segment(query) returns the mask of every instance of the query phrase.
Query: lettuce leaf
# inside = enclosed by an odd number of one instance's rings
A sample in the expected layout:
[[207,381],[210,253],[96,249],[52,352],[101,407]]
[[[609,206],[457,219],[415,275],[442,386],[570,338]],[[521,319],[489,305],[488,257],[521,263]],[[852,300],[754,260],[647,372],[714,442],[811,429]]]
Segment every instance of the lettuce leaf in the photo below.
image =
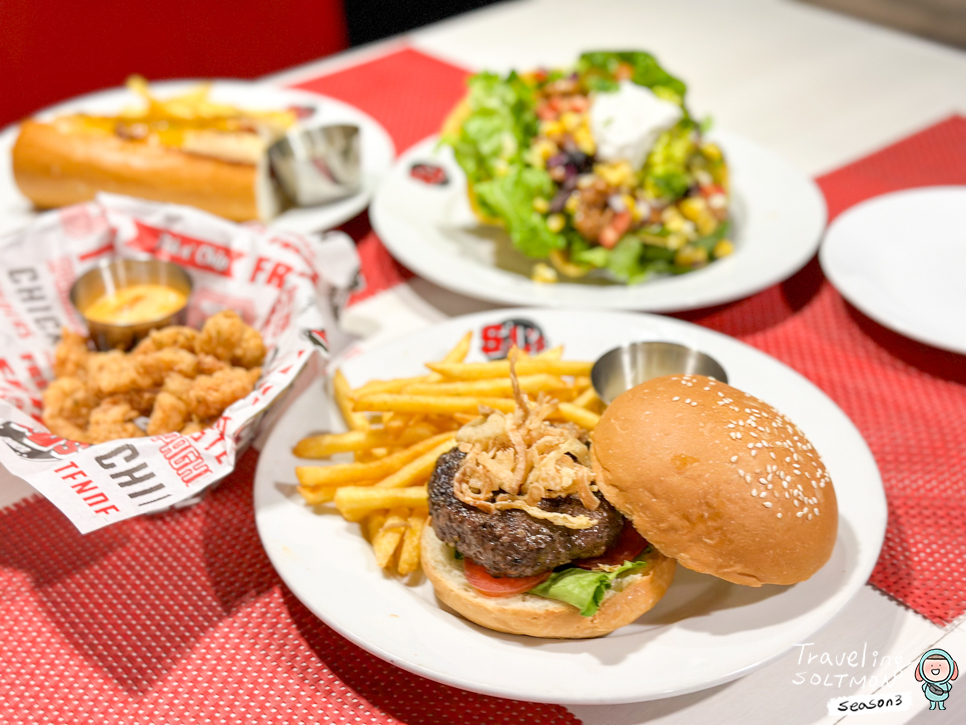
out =
[[688,167],[688,160],[697,150],[697,143],[694,132],[695,123],[683,118],[679,123],[661,134],[650,151],[641,174],[641,180],[644,188],[652,197],[676,199],[684,195],[694,181]]
[[610,589],[615,578],[623,573],[641,570],[647,566],[649,562],[645,561],[628,561],[612,572],[590,571],[574,567],[555,572],[544,582],[532,589],[528,593],[568,603],[578,608],[582,616],[593,616],[597,611],[604,598],[606,591]]
[[535,166],[512,166],[504,175],[476,184],[475,190],[482,212],[502,219],[516,248],[530,257],[545,258],[552,250],[566,247],[565,235],[549,230],[545,217],[534,209],[533,202],[536,197],[551,198],[554,193],[554,183],[546,171]]
[[533,90],[514,71],[504,78],[490,72],[477,74],[468,79],[467,113],[457,133],[448,134],[440,141],[453,147],[455,157],[471,184],[494,178],[509,165],[523,164],[522,158],[538,128]]
[[636,84],[650,88],[659,96],[683,106],[683,101],[686,91],[686,86],[684,82],[666,72],[652,54],[642,51],[595,51],[582,54],[578,60],[577,69],[591,90],[610,91],[616,90],[618,83],[616,75],[619,66],[623,64],[629,65],[632,70],[631,80]]

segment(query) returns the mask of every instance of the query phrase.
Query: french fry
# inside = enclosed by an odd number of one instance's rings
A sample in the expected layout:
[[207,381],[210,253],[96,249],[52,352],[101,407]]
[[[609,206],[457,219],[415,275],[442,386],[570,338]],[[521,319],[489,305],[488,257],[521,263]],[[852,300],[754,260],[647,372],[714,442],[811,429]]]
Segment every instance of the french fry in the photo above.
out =
[[599,398],[594,388],[593,387],[589,387],[576,398],[572,401],[575,406],[590,410],[592,405],[595,405]]
[[367,395],[379,393],[391,393],[398,392],[409,385],[425,382],[429,376],[426,375],[412,377],[392,379],[393,380],[377,380],[368,382],[358,388],[351,390],[348,397],[354,399]]
[[584,428],[591,431],[595,429],[600,419],[600,416],[572,403],[560,403],[558,407],[558,411],[563,418]]
[[376,394],[357,400],[356,405],[359,410],[372,411],[387,411],[417,413],[476,413],[481,404],[506,413],[511,413],[514,408],[514,400],[507,398],[457,396],[422,396],[403,394]]
[[406,530],[409,511],[405,508],[399,507],[391,510],[379,530],[375,535],[372,541],[377,563],[382,568],[387,568]]
[[324,486],[336,486],[368,482],[372,483],[389,475],[396,470],[447,440],[451,440],[455,433],[447,432],[426,439],[403,450],[379,460],[368,463],[337,464],[328,466],[296,466],[296,474],[300,483],[305,487]]
[[378,488],[402,488],[427,478],[432,471],[439,457],[456,446],[456,442],[453,438],[440,444],[421,456],[413,460],[374,485]]
[[[446,363],[462,363],[468,353],[472,338],[472,332],[467,332],[460,340],[444,357],[441,362]],[[426,378],[425,382],[429,383],[442,381],[444,379],[442,375],[433,371]]]
[[550,360],[561,360],[563,353],[563,348],[562,344],[557,346],[543,351],[532,357],[535,359]]
[[332,501],[334,498],[337,487],[331,486],[323,486],[311,487],[300,485],[296,488],[307,503],[311,505],[316,505]]
[[344,486],[337,489],[334,500],[336,507],[347,521],[359,521],[374,510],[381,509],[402,507],[411,508],[427,505],[428,497],[426,486],[415,486],[404,488],[379,488],[363,486]]
[[407,576],[416,570],[419,565],[421,551],[420,546],[422,531],[427,521],[428,513],[427,508],[418,508],[413,511],[408,520],[408,527],[405,531],[399,553],[397,564],[398,573],[403,576]]
[[[464,396],[484,396],[509,397],[513,395],[512,383],[509,378],[494,378],[488,379],[468,381],[415,384],[404,389],[403,394],[409,395]],[[528,393],[548,392],[569,387],[561,378],[543,373],[518,378],[518,382],[522,391]]]
[[293,450],[293,454],[301,458],[318,459],[327,458],[338,453],[361,451],[388,445],[399,445],[408,446],[435,434],[435,430],[431,425],[413,423],[399,431],[388,429],[372,429],[365,431],[352,431],[336,434],[321,434],[305,438],[297,443]]
[[373,543],[377,534],[381,529],[387,518],[388,512],[386,511],[377,510],[367,516],[362,523],[362,527],[368,542]]
[[366,416],[354,411],[352,401],[350,398],[350,388],[348,383],[341,371],[341,369],[337,369],[333,377],[333,390],[335,399],[348,428],[358,431],[365,431],[369,429],[369,424]]
[[[483,363],[427,363],[427,367],[449,379],[466,380],[476,380],[509,376],[510,364],[508,359]],[[531,358],[518,361],[515,365],[516,375],[521,376],[543,373],[558,375],[588,376],[593,362],[541,359]]]

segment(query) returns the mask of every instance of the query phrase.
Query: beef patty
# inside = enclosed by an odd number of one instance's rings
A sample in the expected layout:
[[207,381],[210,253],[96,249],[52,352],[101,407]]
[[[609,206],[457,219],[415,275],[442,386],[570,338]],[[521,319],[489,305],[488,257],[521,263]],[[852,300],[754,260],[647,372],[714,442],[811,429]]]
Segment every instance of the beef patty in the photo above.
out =
[[549,511],[590,517],[598,523],[591,528],[576,530],[531,517],[524,511],[512,509],[488,513],[460,501],[454,494],[453,479],[465,455],[456,448],[439,457],[428,486],[429,508],[435,533],[440,540],[453,546],[463,555],[483,566],[494,576],[534,576],[577,559],[599,556],[617,540],[625,519],[611,504],[600,498],[600,506],[594,511],[588,510],[576,496],[545,499],[539,503],[539,508]]

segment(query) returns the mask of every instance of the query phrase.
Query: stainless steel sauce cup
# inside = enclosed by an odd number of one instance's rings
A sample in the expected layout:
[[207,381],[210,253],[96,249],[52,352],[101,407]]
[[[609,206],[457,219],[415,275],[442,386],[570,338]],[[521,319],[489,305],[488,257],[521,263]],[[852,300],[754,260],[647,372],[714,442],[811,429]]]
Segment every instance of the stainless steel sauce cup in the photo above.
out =
[[675,374],[696,374],[712,377],[723,383],[729,382],[726,371],[715,359],[706,354],[679,344],[663,342],[637,342],[623,345],[607,352],[596,361],[591,371],[591,382],[600,399],[608,405],[621,393],[652,378]]
[[267,152],[275,175],[286,194],[297,206],[312,206],[335,200],[356,193],[361,185],[360,129],[353,125],[330,125],[313,128],[296,129],[272,145]]
[[[184,325],[187,317],[187,303],[192,290],[192,283],[189,275],[184,269],[173,263],[155,259],[114,259],[105,260],[79,277],[71,287],[70,296],[71,302],[87,323],[90,336],[98,350],[129,349],[152,330],[171,325]],[[150,320],[128,324],[105,323],[87,318],[85,312],[96,300],[125,288],[143,284],[154,284],[172,288],[185,296],[185,304],[179,309],[167,315]]]

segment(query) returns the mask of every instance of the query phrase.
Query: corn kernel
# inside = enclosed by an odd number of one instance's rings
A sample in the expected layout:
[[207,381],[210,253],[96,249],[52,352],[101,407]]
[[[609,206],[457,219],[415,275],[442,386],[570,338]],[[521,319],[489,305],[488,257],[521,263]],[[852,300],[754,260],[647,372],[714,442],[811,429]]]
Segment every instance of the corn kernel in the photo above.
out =
[[572,215],[576,212],[580,202],[580,195],[577,193],[571,193],[567,199],[565,203],[565,210]]
[[558,275],[556,270],[549,265],[543,262],[538,262],[533,268],[531,278],[534,282],[543,283],[556,283],[558,280]]
[[550,204],[548,200],[542,197],[535,197],[532,203],[534,210],[542,214],[546,214],[549,210]]
[[676,207],[671,206],[662,211],[662,220],[666,228],[672,232],[683,232],[686,220]]
[[609,186],[618,187],[624,186],[629,187],[633,186],[634,178],[634,174],[630,164],[626,161],[619,161],[615,162],[603,163],[594,165],[594,172],[606,182]]
[[540,123],[540,134],[547,137],[560,136],[564,133],[563,125],[558,121],[545,121]]
[[596,144],[590,131],[587,125],[585,124],[573,132],[573,140],[581,151],[589,156],[596,154]]
[[666,242],[665,241],[666,248],[672,251],[680,250],[682,248],[686,245],[687,241],[686,237],[680,233],[671,233],[665,238]]
[[582,119],[578,114],[571,111],[567,111],[562,114],[559,120],[566,132],[574,132],[581,124]]
[[723,157],[720,149],[716,144],[708,142],[704,144],[701,149],[703,155],[710,160],[715,161],[719,160]]
[[557,233],[561,231],[564,227],[566,220],[563,214],[556,213],[548,216],[547,221],[547,226],[551,232]]
[[680,211],[684,217],[692,221],[697,222],[700,217],[708,213],[706,200],[699,196],[694,197],[689,197],[681,200],[678,205]]
[[718,224],[718,222],[716,218],[710,214],[704,214],[695,221],[699,233],[703,236],[707,236],[714,232]]
[[676,265],[691,267],[705,263],[709,260],[707,252],[704,248],[688,245],[677,251],[674,261]]
[[713,254],[716,259],[731,255],[734,251],[734,245],[729,239],[722,239],[714,246]]

